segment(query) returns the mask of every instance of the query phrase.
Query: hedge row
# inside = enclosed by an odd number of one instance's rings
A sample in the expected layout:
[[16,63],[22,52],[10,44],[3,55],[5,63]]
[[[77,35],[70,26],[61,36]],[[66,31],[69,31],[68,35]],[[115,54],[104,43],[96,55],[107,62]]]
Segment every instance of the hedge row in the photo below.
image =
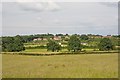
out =
[[47,54],[34,53],[20,52],[2,52],[2,54],[7,54],[20,55],[25,55],[38,56],[44,56],[57,55],[70,55],[83,54],[104,54],[108,53],[106,54],[113,53],[120,53],[116,51],[105,51],[101,52],[63,52],[65,53],[60,52],[56,52],[52,53],[54,52]]
[[37,46],[33,47],[29,46],[31,47],[25,47],[25,49],[47,49],[47,46]]

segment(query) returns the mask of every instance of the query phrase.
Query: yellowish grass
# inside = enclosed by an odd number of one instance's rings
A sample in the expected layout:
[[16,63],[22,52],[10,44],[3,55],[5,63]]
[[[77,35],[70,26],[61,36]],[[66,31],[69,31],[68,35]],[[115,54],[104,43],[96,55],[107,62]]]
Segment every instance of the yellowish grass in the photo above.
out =
[[117,78],[118,76],[118,55],[117,53],[111,54],[111,53],[109,54],[92,54],[74,55],[63,55],[45,56],[31,56],[15,55],[3,54],[3,77],[6,78]]
[[2,54],[0,54],[0,79],[2,79]]

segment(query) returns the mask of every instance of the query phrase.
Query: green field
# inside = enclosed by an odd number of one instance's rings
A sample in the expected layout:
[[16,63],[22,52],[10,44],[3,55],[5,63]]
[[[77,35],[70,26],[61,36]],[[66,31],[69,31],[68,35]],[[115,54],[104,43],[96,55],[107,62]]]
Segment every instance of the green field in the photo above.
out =
[[117,53],[111,54],[111,53],[109,54],[85,54],[79,55],[81,54],[75,55],[63,55],[45,56],[33,56],[15,55],[4,54],[2,55],[3,61],[3,78],[63,78],[61,77],[68,78],[117,78],[118,76],[118,55]]
[[[27,53],[25,52],[32,53],[30,52],[39,53],[52,53],[52,51],[47,51],[47,49],[25,49],[25,51],[20,51],[24,53],[24,52]],[[91,52],[104,52],[102,53],[107,52],[118,52],[118,50],[105,51],[100,51],[98,50],[94,51],[94,49],[89,49],[85,48],[87,49],[82,49],[82,51]],[[66,53],[64,52],[66,52],[70,53],[69,52],[67,49],[63,49],[58,52]],[[53,53],[54,53],[54,52],[53,51]]]
[[24,52],[48,52],[47,49],[26,49],[25,51],[21,51]]
[[[48,53],[53,51],[47,51],[47,49],[27,49],[24,51],[21,52],[48,52]],[[68,50],[67,49],[63,49],[59,52],[68,52]]]

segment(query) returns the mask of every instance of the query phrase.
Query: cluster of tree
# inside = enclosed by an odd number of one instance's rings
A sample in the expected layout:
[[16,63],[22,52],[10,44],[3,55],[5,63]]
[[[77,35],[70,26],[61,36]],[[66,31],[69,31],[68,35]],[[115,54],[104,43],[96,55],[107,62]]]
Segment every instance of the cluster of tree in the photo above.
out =
[[[79,35],[72,35],[68,41],[68,43],[67,47],[69,51],[75,52],[82,51],[80,50],[84,47],[81,45],[80,38],[77,36]],[[104,51],[113,50],[113,44],[109,38],[105,38],[101,39],[100,43],[97,45],[99,49],[99,50]],[[50,40],[48,44],[47,45],[47,50],[50,50],[54,52],[54,51],[58,51],[61,50],[61,44],[60,46],[57,42]],[[84,38],[84,35],[83,38],[83,39],[88,39],[86,37]]]
[[[53,35],[55,34],[46,33],[48,34],[42,34],[28,35],[22,35],[21,37],[23,42],[25,43],[33,41],[33,39],[38,38],[53,38],[55,36],[61,36],[63,40],[64,38],[65,40],[65,36],[71,36],[68,34],[59,34]],[[89,37],[92,36],[103,36],[101,35],[96,35],[90,34],[86,35],[84,34],[80,35],[78,34],[74,34],[78,36],[79,36],[80,40],[89,40]],[[116,37],[114,38],[120,37],[120,35],[114,35],[111,37]]]
[[20,36],[16,36],[14,37],[3,37],[2,40],[2,51],[12,52],[16,52],[17,51],[18,52],[24,50],[25,50],[25,48],[21,37]]
[[34,40],[32,39],[39,38],[51,38],[55,36],[52,34],[48,34],[50,33],[46,34],[42,34],[30,35],[25,35],[21,36],[22,40],[23,43],[32,42]]
[[[68,43],[68,47],[67,47],[69,51],[73,51],[76,52],[81,50],[81,45],[79,37],[76,35],[72,35],[69,40]],[[58,51],[61,50],[61,45],[58,43],[52,40],[48,40],[50,41],[47,43],[47,50],[50,50],[54,52],[54,51]]]
[[[2,37],[2,50],[5,51],[11,51],[9,52],[14,51],[20,51],[25,50],[24,44],[23,43],[29,42],[33,40],[34,38],[45,37],[51,37],[55,35],[51,34],[47,33],[49,34],[40,34],[34,35],[24,36],[20,36],[18,35],[14,37]],[[79,35],[75,34],[71,36],[70,35],[70,39],[68,39],[67,44],[67,49],[70,51],[76,52],[78,51],[82,51],[80,50],[84,47],[81,45],[81,41],[88,41],[92,42],[94,40],[90,39],[89,38],[87,35]],[[112,50],[114,45],[113,44],[111,40],[112,39],[106,38],[101,38],[100,43],[99,43],[94,47],[98,47],[100,51],[101,50]],[[60,43],[53,40],[48,40],[47,46],[46,47],[48,51],[50,50],[54,52],[55,51],[60,51],[61,49],[61,44],[58,44]],[[56,36],[69,36],[67,33],[66,35],[60,34],[56,34]],[[118,45],[120,45],[120,41],[119,40]],[[115,36],[113,37],[117,37],[119,36]],[[37,48],[40,46],[36,47]]]
[[90,38],[86,35],[81,35],[80,38],[82,40],[88,40]]
[[53,38],[55,36],[52,34],[46,33],[48,34],[41,34],[33,35],[35,39],[36,38]]
[[[79,39],[78,35],[72,35],[68,41],[68,47],[67,47],[69,51],[73,51],[76,52],[81,50],[82,46],[81,47],[80,37]],[[49,40],[49,43],[47,45],[47,50],[50,50],[54,52],[54,51],[58,51],[61,50],[61,45],[56,42],[52,40]]]
[[34,41],[32,40],[36,38],[41,38],[41,39],[46,38],[50,39],[48,38],[53,38],[55,36],[61,36],[61,38],[66,38],[64,37],[69,35],[67,34],[63,35],[65,34],[59,34],[53,35],[55,34],[46,33],[48,34],[41,34],[29,35],[25,35],[21,36],[22,40],[24,43],[30,42]]

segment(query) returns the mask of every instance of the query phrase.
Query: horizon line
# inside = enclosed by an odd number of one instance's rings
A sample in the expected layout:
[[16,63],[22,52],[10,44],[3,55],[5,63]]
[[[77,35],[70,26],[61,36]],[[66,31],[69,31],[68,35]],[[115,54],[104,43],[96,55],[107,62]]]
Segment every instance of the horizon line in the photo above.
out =
[[64,34],[72,35],[76,34],[81,35],[89,35],[87,34],[95,35],[99,35],[103,36],[112,35],[110,36],[116,35],[120,35],[118,34],[101,34],[89,33],[81,33],[83,34],[77,33],[36,33],[34,34],[22,34],[10,35],[1,35],[0,37],[13,36],[20,35],[21,36],[25,36],[34,35],[47,34],[51,34],[56,35],[57,34],[61,34],[66,35]]

